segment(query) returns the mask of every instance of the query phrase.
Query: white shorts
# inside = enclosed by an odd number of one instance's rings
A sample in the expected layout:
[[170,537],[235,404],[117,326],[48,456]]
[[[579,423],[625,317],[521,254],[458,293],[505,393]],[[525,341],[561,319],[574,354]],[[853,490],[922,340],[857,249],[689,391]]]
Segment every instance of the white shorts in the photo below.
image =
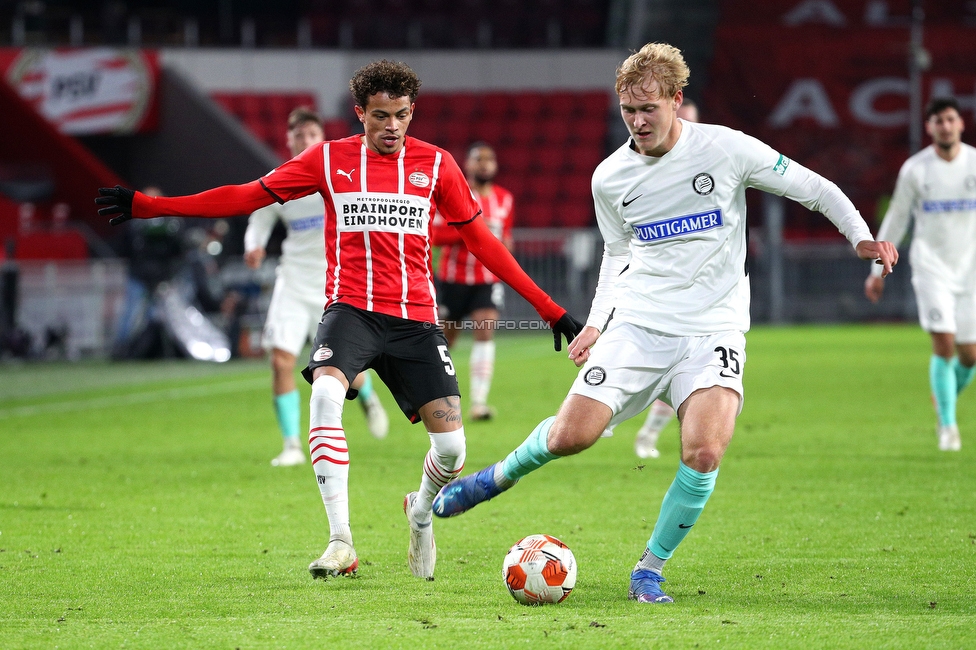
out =
[[916,298],[920,325],[926,332],[954,333],[957,343],[976,343],[976,296],[975,292],[961,293],[954,293],[944,283],[922,274],[913,273],[912,282]]
[[742,377],[746,358],[744,333],[737,331],[727,331],[709,335],[682,337],[666,335],[626,322],[613,320],[591,350],[590,357],[579,373],[569,393],[591,398],[607,405],[613,413],[609,428],[642,412],[656,399],[662,399],[677,409],[694,391],[714,386],[723,386],[735,390],[740,396],[740,412],[744,395]]
[[324,311],[324,294],[315,298],[299,295],[287,288],[281,277],[276,280],[262,337],[262,345],[265,350],[276,348],[297,356],[301,353],[307,341],[313,340]]

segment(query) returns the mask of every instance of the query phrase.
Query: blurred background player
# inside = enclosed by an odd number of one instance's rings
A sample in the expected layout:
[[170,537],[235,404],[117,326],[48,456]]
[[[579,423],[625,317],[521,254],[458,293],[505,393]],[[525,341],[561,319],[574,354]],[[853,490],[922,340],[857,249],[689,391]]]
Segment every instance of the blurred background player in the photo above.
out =
[[[469,252],[455,228],[440,226],[434,229],[434,244],[446,244],[441,248],[438,275],[438,292],[439,314],[444,323],[444,334],[451,348],[459,335],[459,324],[467,317],[474,322],[472,349],[470,355],[470,401],[469,418],[473,420],[489,420],[494,413],[487,403],[494,370],[495,346],[493,335],[503,302],[504,288],[476,257]],[[482,217],[491,231],[510,251],[512,247],[513,199],[512,193],[494,183],[498,170],[496,153],[490,145],[484,142],[475,142],[468,147],[464,169],[466,178],[482,211]]]
[[[274,466],[291,466],[305,463],[304,442],[299,438],[301,414],[300,397],[294,374],[297,357],[308,341],[313,339],[324,310],[327,265],[324,248],[324,202],[320,193],[314,193],[281,205],[274,203],[251,214],[244,237],[244,260],[251,269],[259,268],[266,255],[266,246],[276,222],[280,219],[287,229],[262,339],[263,347],[270,352],[274,409],[283,439],[283,451],[270,462]],[[289,116],[287,126],[287,145],[292,155],[297,156],[309,146],[325,139],[320,117],[308,107],[298,107]],[[383,439],[388,433],[388,417],[375,392],[368,372],[362,372],[352,384],[352,389],[358,389],[358,399],[364,411],[371,435]]]
[[[900,169],[892,199],[877,236],[898,243],[905,237],[911,216],[915,216],[910,254],[912,282],[917,302],[920,324],[931,336],[933,353],[930,362],[929,374],[932,394],[938,417],[937,432],[939,450],[960,451],[961,439],[956,420],[957,395],[972,381],[976,362],[976,148],[961,142],[964,126],[958,101],[953,98],[932,99],[926,110],[925,130],[934,142],[909,158]],[[884,288],[884,277],[874,266],[865,283],[865,294],[873,303],[881,299]]]
[[[661,400],[655,400],[650,407],[645,421],[639,430],[635,438],[635,453],[640,458],[658,458],[660,453],[656,446],[660,434],[673,418],[675,414],[674,409],[668,404]],[[699,116],[698,106],[691,100],[686,98],[677,110],[676,116],[680,119],[690,122],[699,122]]]

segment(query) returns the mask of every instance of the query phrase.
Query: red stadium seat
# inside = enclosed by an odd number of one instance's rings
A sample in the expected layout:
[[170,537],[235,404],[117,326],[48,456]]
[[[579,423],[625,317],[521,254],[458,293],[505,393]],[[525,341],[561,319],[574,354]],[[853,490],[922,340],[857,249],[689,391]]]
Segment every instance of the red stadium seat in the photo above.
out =
[[523,118],[510,121],[507,124],[507,130],[510,140],[515,144],[521,146],[528,146],[540,141],[541,139],[540,123],[535,119]]
[[476,113],[480,107],[481,98],[471,93],[456,93],[448,96],[444,108],[443,115],[447,118],[458,120],[470,120],[476,117]]
[[498,151],[498,149],[503,147],[511,141],[511,136],[508,128],[508,124],[505,120],[499,119],[481,119],[475,126],[472,134],[473,140],[480,140],[486,142]]
[[580,111],[582,115],[588,118],[601,119],[606,119],[611,105],[609,93],[599,92],[586,92],[580,94],[579,100]]
[[504,154],[505,166],[509,172],[517,174],[524,174],[535,167],[537,163],[536,158],[537,152],[534,148],[518,146],[512,148],[506,149]]
[[354,132],[348,120],[337,118],[323,121],[323,128],[326,139],[331,140],[340,139],[353,134]]
[[555,175],[540,174],[536,174],[529,177],[528,184],[532,195],[536,201],[542,201],[552,203],[560,196],[560,189],[559,177]]
[[544,107],[547,103],[547,95],[536,92],[521,92],[514,95],[512,104],[515,116],[519,118],[531,119],[535,119],[540,116],[543,112]]
[[537,202],[532,202],[525,202],[516,206],[518,223],[519,227],[528,228],[534,228],[549,227],[552,215],[552,204]]
[[591,182],[592,174],[581,171],[575,171],[561,176],[561,181],[562,195],[568,199],[575,201],[580,200],[589,202],[592,200],[591,189]]
[[481,96],[480,101],[482,119],[505,119],[510,115],[512,106],[510,93],[487,93]]
[[589,227],[595,224],[595,216],[593,211],[592,202],[576,199],[574,200],[565,200],[558,203],[553,207],[554,218],[550,225],[564,227]]

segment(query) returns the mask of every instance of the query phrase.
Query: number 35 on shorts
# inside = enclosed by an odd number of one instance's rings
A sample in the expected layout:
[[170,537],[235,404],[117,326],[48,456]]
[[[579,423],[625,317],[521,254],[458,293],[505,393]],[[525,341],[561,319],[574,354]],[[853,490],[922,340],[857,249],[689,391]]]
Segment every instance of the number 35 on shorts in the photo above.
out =
[[722,368],[719,373],[721,377],[730,378],[741,378],[741,373],[742,367],[740,361],[742,357],[741,352],[731,347],[718,346],[714,350],[718,357],[718,361]]

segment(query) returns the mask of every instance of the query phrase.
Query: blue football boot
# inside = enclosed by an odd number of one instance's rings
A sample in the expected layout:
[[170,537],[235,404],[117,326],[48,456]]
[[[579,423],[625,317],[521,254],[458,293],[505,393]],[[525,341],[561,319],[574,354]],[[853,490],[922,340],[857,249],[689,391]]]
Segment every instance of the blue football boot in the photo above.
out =
[[636,600],[641,603],[672,603],[673,599],[662,591],[660,584],[666,581],[664,577],[653,571],[641,569],[637,569],[632,572],[629,591],[629,600]]
[[480,503],[492,499],[504,490],[495,483],[494,474],[497,463],[476,473],[452,481],[443,487],[435,497],[432,508],[435,515],[442,518],[455,516],[463,513]]

